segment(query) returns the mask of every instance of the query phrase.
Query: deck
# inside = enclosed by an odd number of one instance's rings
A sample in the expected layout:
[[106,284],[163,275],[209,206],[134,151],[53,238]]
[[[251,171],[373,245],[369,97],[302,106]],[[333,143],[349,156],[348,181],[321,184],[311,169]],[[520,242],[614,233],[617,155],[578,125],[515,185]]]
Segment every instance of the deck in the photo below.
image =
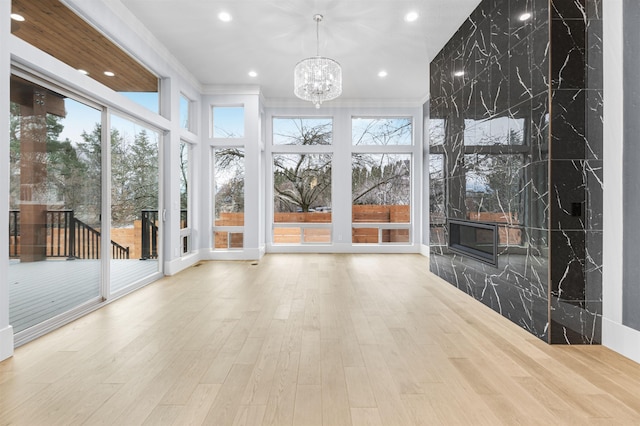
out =
[[[27,263],[11,260],[9,270],[9,292],[10,302],[9,311],[10,321],[15,333],[19,332],[65,312],[100,295],[100,260],[48,260],[40,262]],[[158,271],[158,260],[137,260],[111,260],[111,293],[116,292]]]

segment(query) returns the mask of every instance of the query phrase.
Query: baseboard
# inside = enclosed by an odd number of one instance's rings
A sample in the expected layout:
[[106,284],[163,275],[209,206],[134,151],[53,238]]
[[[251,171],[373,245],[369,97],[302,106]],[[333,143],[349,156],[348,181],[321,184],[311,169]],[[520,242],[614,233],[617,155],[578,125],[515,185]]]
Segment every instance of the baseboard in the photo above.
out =
[[614,322],[603,317],[602,324],[602,345],[636,362],[640,363],[640,331],[631,328],[619,323]]
[[264,247],[260,248],[246,248],[242,250],[214,250],[206,249],[201,252],[201,260],[260,260],[264,254]]
[[420,254],[426,257],[429,257],[430,253],[430,246],[422,244],[420,246]]
[[14,350],[14,337],[13,330],[12,326],[8,326],[0,330],[0,361],[1,361],[10,357],[13,356]]
[[193,265],[202,259],[200,253],[193,253],[164,263],[164,274],[169,276],[174,275],[187,268]]
[[415,254],[420,253],[420,249],[418,245],[385,244],[380,245],[376,244],[354,244],[350,243],[336,243],[324,245],[310,245],[298,244],[294,245],[278,244],[267,244],[267,253],[331,253],[374,254],[392,253],[405,254]]

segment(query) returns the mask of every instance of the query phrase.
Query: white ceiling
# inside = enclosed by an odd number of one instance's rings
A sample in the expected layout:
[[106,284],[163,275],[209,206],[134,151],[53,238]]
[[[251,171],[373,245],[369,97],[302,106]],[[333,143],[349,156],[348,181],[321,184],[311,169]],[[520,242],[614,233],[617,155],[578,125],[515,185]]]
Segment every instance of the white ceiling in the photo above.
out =
[[[205,0],[120,0],[193,75],[203,85],[259,85],[266,99],[293,99],[293,69],[297,61],[316,54],[316,30],[313,15],[318,13],[325,16],[320,25],[320,54],[338,61],[343,67],[343,100],[384,100],[421,101],[428,94],[428,63],[478,4],[480,0],[239,0],[227,1]],[[418,21],[406,23],[403,16],[412,9],[419,13]],[[225,23],[216,18],[222,10],[234,16],[231,22]],[[376,75],[383,69],[389,73],[383,80]],[[248,76],[250,69],[259,73],[255,79]]]

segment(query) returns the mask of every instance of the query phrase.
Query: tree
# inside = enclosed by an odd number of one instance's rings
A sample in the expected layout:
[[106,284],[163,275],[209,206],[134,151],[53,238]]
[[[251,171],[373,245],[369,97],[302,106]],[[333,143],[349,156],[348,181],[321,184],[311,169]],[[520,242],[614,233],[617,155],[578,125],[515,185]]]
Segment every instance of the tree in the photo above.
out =
[[221,213],[237,213],[244,212],[244,150],[240,148],[223,148],[215,150],[215,212],[216,218],[219,218]]
[[309,212],[311,208],[330,205],[331,175],[331,156],[327,154],[276,154],[274,158],[274,186],[276,206],[276,212],[290,212],[299,210],[303,212]]
[[354,154],[352,169],[352,204],[391,205],[410,205],[410,160],[408,155],[396,154]]
[[133,141],[123,135],[116,129],[111,130],[111,177],[112,189],[111,193],[112,211],[112,223],[116,226],[124,226],[129,225],[135,220],[140,218],[142,210],[158,210],[158,171],[158,143],[150,140],[146,130],[142,130],[134,136]]
[[[274,184],[275,212],[308,212],[314,208],[331,206],[331,176],[332,166],[330,154],[311,154],[302,152],[294,154],[278,154],[273,156],[274,174]],[[274,126],[274,144],[282,144],[307,146],[332,144],[332,120],[326,119],[288,118],[290,119],[279,119]]]
[[385,146],[392,145],[410,145],[412,133],[412,122],[410,118],[362,118],[352,120],[353,132],[353,145],[381,145]]

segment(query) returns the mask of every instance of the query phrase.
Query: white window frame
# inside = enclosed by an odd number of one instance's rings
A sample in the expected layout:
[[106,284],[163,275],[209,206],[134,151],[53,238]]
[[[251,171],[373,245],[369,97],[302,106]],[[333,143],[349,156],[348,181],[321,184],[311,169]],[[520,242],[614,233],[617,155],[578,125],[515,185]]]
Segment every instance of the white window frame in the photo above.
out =
[[[416,222],[414,212],[414,203],[416,202],[415,191],[415,163],[417,156],[415,155],[416,137],[415,120],[413,116],[407,115],[375,114],[377,115],[362,115],[354,114],[350,116],[349,127],[349,131],[351,148],[350,163],[350,173],[352,165],[353,154],[393,154],[409,155],[411,163],[410,168],[410,185],[411,203],[409,206],[410,217],[409,222],[395,223],[373,222],[351,222],[352,229],[357,228],[374,228],[378,229],[378,243],[350,243],[354,246],[385,246],[390,245],[405,246],[414,244],[414,223]],[[407,145],[355,145],[352,140],[353,136],[353,119],[395,119],[408,118],[411,122],[411,144]],[[409,237],[409,242],[382,242],[382,232],[386,229],[408,229]],[[351,219],[353,218],[353,202],[350,203]]]
[[[192,228],[193,223],[192,221],[193,215],[192,210],[193,203],[192,199],[193,189],[193,144],[183,139],[180,140],[180,145],[185,144],[187,151],[187,219],[186,217],[187,227],[185,228],[180,227],[180,253],[181,257],[187,256],[193,251]],[[184,242],[185,237],[187,240],[187,248],[185,251]],[[180,214],[177,221],[180,223],[182,213],[180,208]],[[179,198],[181,195],[179,192]]]
[[[286,114],[284,115],[274,115],[269,118],[268,126],[269,134],[269,149],[267,153],[267,168],[268,174],[266,182],[269,188],[268,194],[270,194],[268,212],[268,216],[270,225],[268,229],[268,240],[271,245],[280,247],[319,246],[331,246],[334,241],[334,231],[333,225],[334,221],[333,210],[334,199],[333,195],[335,183],[334,163],[335,157],[335,118],[331,115],[324,114],[316,115],[297,114],[293,115]],[[332,220],[328,223],[299,223],[275,222],[273,178],[274,169],[273,164],[273,157],[280,154],[326,154],[331,155],[332,167],[332,183],[331,187],[332,195]],[[277,145],[273,143],[273,123],[275,119],[331,119],[332,125],[332,143],[328,145]],[[274,228],[301,228],[300,243],[274,243]],[[304,229],[330,229],[330,241],[325,243],[307,242],[304,241]]]
[[[235,144],[218,144],[211,146],[210,157],[212,174],[211,175],[211,210],[212,214],[211,235],[211,239],[210,250],[217,252],[223,252],[225,251],[236,252],[245,250],[245,238],[244,240],[246,221],[246,216],[242,226],[216,226],[215,223],[216,218],[215,211],[215,202],[216,196],[215,191],[216,183],[215,154],[216,150],[227,148],[235,148],[242,149],[246,155],[247,150],[243,143],[237,143]],[[228,248],[215,248],[215,232],[240,233],[243,235],[243,247],[233,248],[229,246],[230,239],[228,239]],[[246,177],[246,158],[245,156],[244,187],[244,196],[246,201],[247,186]]]

